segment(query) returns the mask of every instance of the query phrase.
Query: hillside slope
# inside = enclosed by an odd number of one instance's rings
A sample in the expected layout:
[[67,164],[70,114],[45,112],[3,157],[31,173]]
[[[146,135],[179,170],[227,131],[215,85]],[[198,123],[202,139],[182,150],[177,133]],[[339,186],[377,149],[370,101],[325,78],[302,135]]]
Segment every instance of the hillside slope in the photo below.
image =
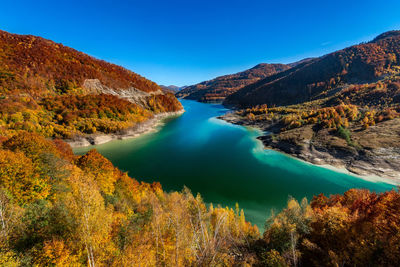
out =
[[315,59],[304,61],[290,69],[271,76],[245,87],[225,99],[225,104],[244,108],[224,117],[228,121],[239,124],[255,126],[270,134],[260,137],[266,147],[278,150],[315,164],[333,165],[361,175],[376,175],[398,181],[400,176],[400,38],[400,31],[391,31],[380,35],[371,42],[353,46]]
[[21,35],[13,34],[0,30],[0,71],[1,75],[0,92],[7,92],[13,90],[24,90],[36,95],[58,93],[67,93],[82,86],[86,79],[99,79],[102,84],[108,87],[123,89],[134,88],[147,92],[155,92],[161,88],[155,83],[139,75],[124,68],[92,57],[76,50],[43,38],[29,35]]
[[231,95],[225,100],[226,104],[243,107],[247,107],[262,104],[274,105],[279,106],[302,103],[303,102],[323,98],[335,92],[339,85],[373,82],[380,78],[393,72],[400,63],[400,31],[392,31],[381,35],[370,42],[353,46],[347,48],[298,65],[284,73],[269,77],[256,83],[251,84]]
[[221,76],[211,80],[202,82],[198,84],[187,87],[177,93],[176,95],[183,98],[196,100],[204,102],[222,101],[226,97],[247,85],[248,85],[266,77],[290,68],[290,66],[282,64],[259,64],[254,67],[245,71],[234,74]]
[[183,89],[187,87],[188,86],[181,86],[181,87],[173,85],[166,86],[164,85],[159,85],[163,91],[168,92],[174,93],[174,94]]
[[33,132],[38,132],[49,137],[71,138],[78,135],[93,134],[99,132],[107,133],[119,131],[133,127],[139,123],[152,118],[155,114],[167,112],[176,112],[182,110],[182,106],[172,93],[164,93],[157,84],[137,74],[122,67],[97,59],[68,47],[43,38],[29,35],[17,35],[0,30],[0,132],[16,131],[21,129]]
[[[262,238],[257,228],[248,222],[238,204],[233,208],[217,206],[205,202],[198,193],[195,197],[186,186],[181,192],[165,192],[157,181],[151,184],[138,181],[119,169],[95,150],[80,156],[74,155],[70,146],[61,140],[46,138],[56,136],[74,129],[82,133],[89,131],[111,131],[140,119],[147,119],[157,113],[179,108],[174,97],[144,88],[123,87],[103,81],[101,76],[87,76],[64,93],[54,86],[40,87],[59,75],[60,80],[67,81],[66,75],[28,72],[32,80],[28,79],[4,63],[10,58],[3,59],[1,66],[9,70],[2,72],[2,88],[0,92],[0,239],[0,266],[340,266],[399,266],[400,262],[400,193],[394,190],[383,193],[352,189],[341,195],[315,196],[309,204],[306,198],[299,202],[289,197],[287,207],[267,220]],[[303,125],[296,118],[300,115],[304,124],[318,117],[323,125],[339,125],[349,118],[360,121],[357,108],[341,105],[336,109],[324,109],[307,114],[295,107],[270,109],[265,106],[246,110],[251,120],[273,118],[280,113],[290,116],[285,127],[295,130]],[[381,94],[386,90],[395,93],[399,88],[400,77],[396,76],[381,82],[359,87],[351,87],[345,93],[350,101],[357,101],[358,91],[368,95],[371,90]],[[385,122],[399,124],[391,119],[395,111],[382,117]],[[381,104],[389,105],[392,99],[386,94]],[[377,115],[364,110],[363,116],[372,119]],[[363,139],[371,145],[372,136],[371,131],[369,136]],[[373,122],[362,120],[365,126]],[[336,114],[341,117],[329,117]]]

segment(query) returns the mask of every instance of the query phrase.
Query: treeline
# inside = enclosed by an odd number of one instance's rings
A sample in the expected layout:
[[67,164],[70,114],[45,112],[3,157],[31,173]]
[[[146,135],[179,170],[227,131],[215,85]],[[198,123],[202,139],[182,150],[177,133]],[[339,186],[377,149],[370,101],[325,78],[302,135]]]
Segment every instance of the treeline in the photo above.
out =
[[259,236],[258,228],[245,221],[243,210],[207,206],[199,195],[195,196],[186,188],[181,192],[165,193],[158,183],[140,183],[117,169],[106,159],[94,150],[82,156],[75,156],[68,145],[60,140],[51,141],[32,133],[21,132],[13,136],[1,138],[0,161],[0,266],[198,266],[228,266],[249,260],[244,256],[249,247]]

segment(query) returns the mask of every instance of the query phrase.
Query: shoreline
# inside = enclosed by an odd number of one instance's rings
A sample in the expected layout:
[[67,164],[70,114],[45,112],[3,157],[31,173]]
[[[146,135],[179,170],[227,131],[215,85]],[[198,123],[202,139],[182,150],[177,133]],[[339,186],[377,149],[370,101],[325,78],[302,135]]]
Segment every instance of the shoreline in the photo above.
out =
[[140,123],[132,127],[117,133],[103,134],[105,133],[98,134],[94,134],[79,136],[73,139],[69,139],[63,140],[67,143],[73,148],[88,147],[88,146],[104,144],[114,140],[121,140],[133,138],[140,136],[144,134],[156,131],[158,126],[161,125],[162,121],[167,118],[178,117],[186,111],[183,109],[175,112],[166,112],[154,115],[154,117],[150,119]]
[[306,148],[302,147],[296,147],[292,144],[290,149],[288,144],[284,144],[276,141],[272,141],[271,134],[265,131],[266,126],[261,123],[253,123],[243,119],[232,113],[228,113],[217,117],[219,119],[235,125],[240,125],[246,127],[250,127],[261,131],[261,135],[256,138],[261,141],[264,149],[270,149],[302,161],[308,164],[311,164],[339,172],[350,174],[359,178],[371,181],[384,182],[396,185],[400,185],[400,171],[392,169],[385,169],[381,167],[377,167],[372,163],[366,161],[346,158],[339,158],[329,153],[327,149],[324,151],[318,150],[310,141],[304,143],[308,145]]

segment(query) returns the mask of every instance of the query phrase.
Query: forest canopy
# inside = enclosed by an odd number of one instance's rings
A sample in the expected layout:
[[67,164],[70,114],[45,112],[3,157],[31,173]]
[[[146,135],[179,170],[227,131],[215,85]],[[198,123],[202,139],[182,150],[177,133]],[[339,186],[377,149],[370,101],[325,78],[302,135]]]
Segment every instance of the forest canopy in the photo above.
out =
[[150,184],[137,181],[119,170],[109,161],[93,149],[83,156],[75,156],[69,146],[61,140],[48,140],[37,134],[22,131],[15,135],[1,138],[0,159],[0,228],[1,235],[0,264],[6,266],[88,266],[160,266],[228,266],[237,265],[276,266],[345,266],[364,265],[397,266],[400,259],[400,194],[397,190],[378,194],[364,190],[352,189],[343,194],[327,197],[322,194],[314,197],[309,204],[305,198],[300,203],[295,199],[289,198],[287,208],[268,218],[262,237],[256,227],[246,222],[243,211],[237,205],[235,209],[205,204],[200,195],[194,196],[186,187],[180,192],[165,193],[159,183]]
[[69,146],[59,140],[50,141],[34,133],[20,132],[14,136],[2,139],[0,151],[0,210],[1,230],[0,265],[7,266],[45,266],[49,265],[60,266],[70,265],[77,266],[135,266],[139,265],[146,266],[165,265],[170,266],[205,265],[230,265],[237,260],[241,250],[259,237],[258,228],[245,221],[244,214],[238,207],[234,210],[229,208],[206,206],[200,195],[194,196],[186,187],[180,192],[165,193],[158,183],[140,183],[114,167],[110,162],[95,150],[81,156],[74,156]]

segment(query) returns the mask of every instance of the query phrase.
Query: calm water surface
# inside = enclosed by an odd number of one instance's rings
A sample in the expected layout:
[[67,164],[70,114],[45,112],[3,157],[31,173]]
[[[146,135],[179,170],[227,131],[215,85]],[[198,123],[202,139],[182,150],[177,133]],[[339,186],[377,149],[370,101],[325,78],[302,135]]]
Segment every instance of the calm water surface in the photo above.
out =
[[130,176],[142,181],[148,182],[159,181],[166,191],[180,190],[185,186],[189,187],[193,193],[199,192],[206,202],[234,207],[236,201],[243,208],[247,219],[262,228],[271,209],[279,210],[285,206],[289,195],[299,199],[306,197],[310,200],[313,195],[321,193],[327,194],[342,193],[350,188],[367,188],[378,192],[392,189],[393,185],[379,181],[363,179],[306,163],[280,153],[270,150],[264,150],[260,141],[255,138],[261,133],[252,129],[230,124],[214,118],[227,112],[225,108],[220,105],[199,103],[194,101],[182,100],[186,112],[180,117],[167,120],[159,131],[128,140],[119,140],[101,145],[75,149],[76,153],[80,154],[95,148],[122,170],[128,171]]

